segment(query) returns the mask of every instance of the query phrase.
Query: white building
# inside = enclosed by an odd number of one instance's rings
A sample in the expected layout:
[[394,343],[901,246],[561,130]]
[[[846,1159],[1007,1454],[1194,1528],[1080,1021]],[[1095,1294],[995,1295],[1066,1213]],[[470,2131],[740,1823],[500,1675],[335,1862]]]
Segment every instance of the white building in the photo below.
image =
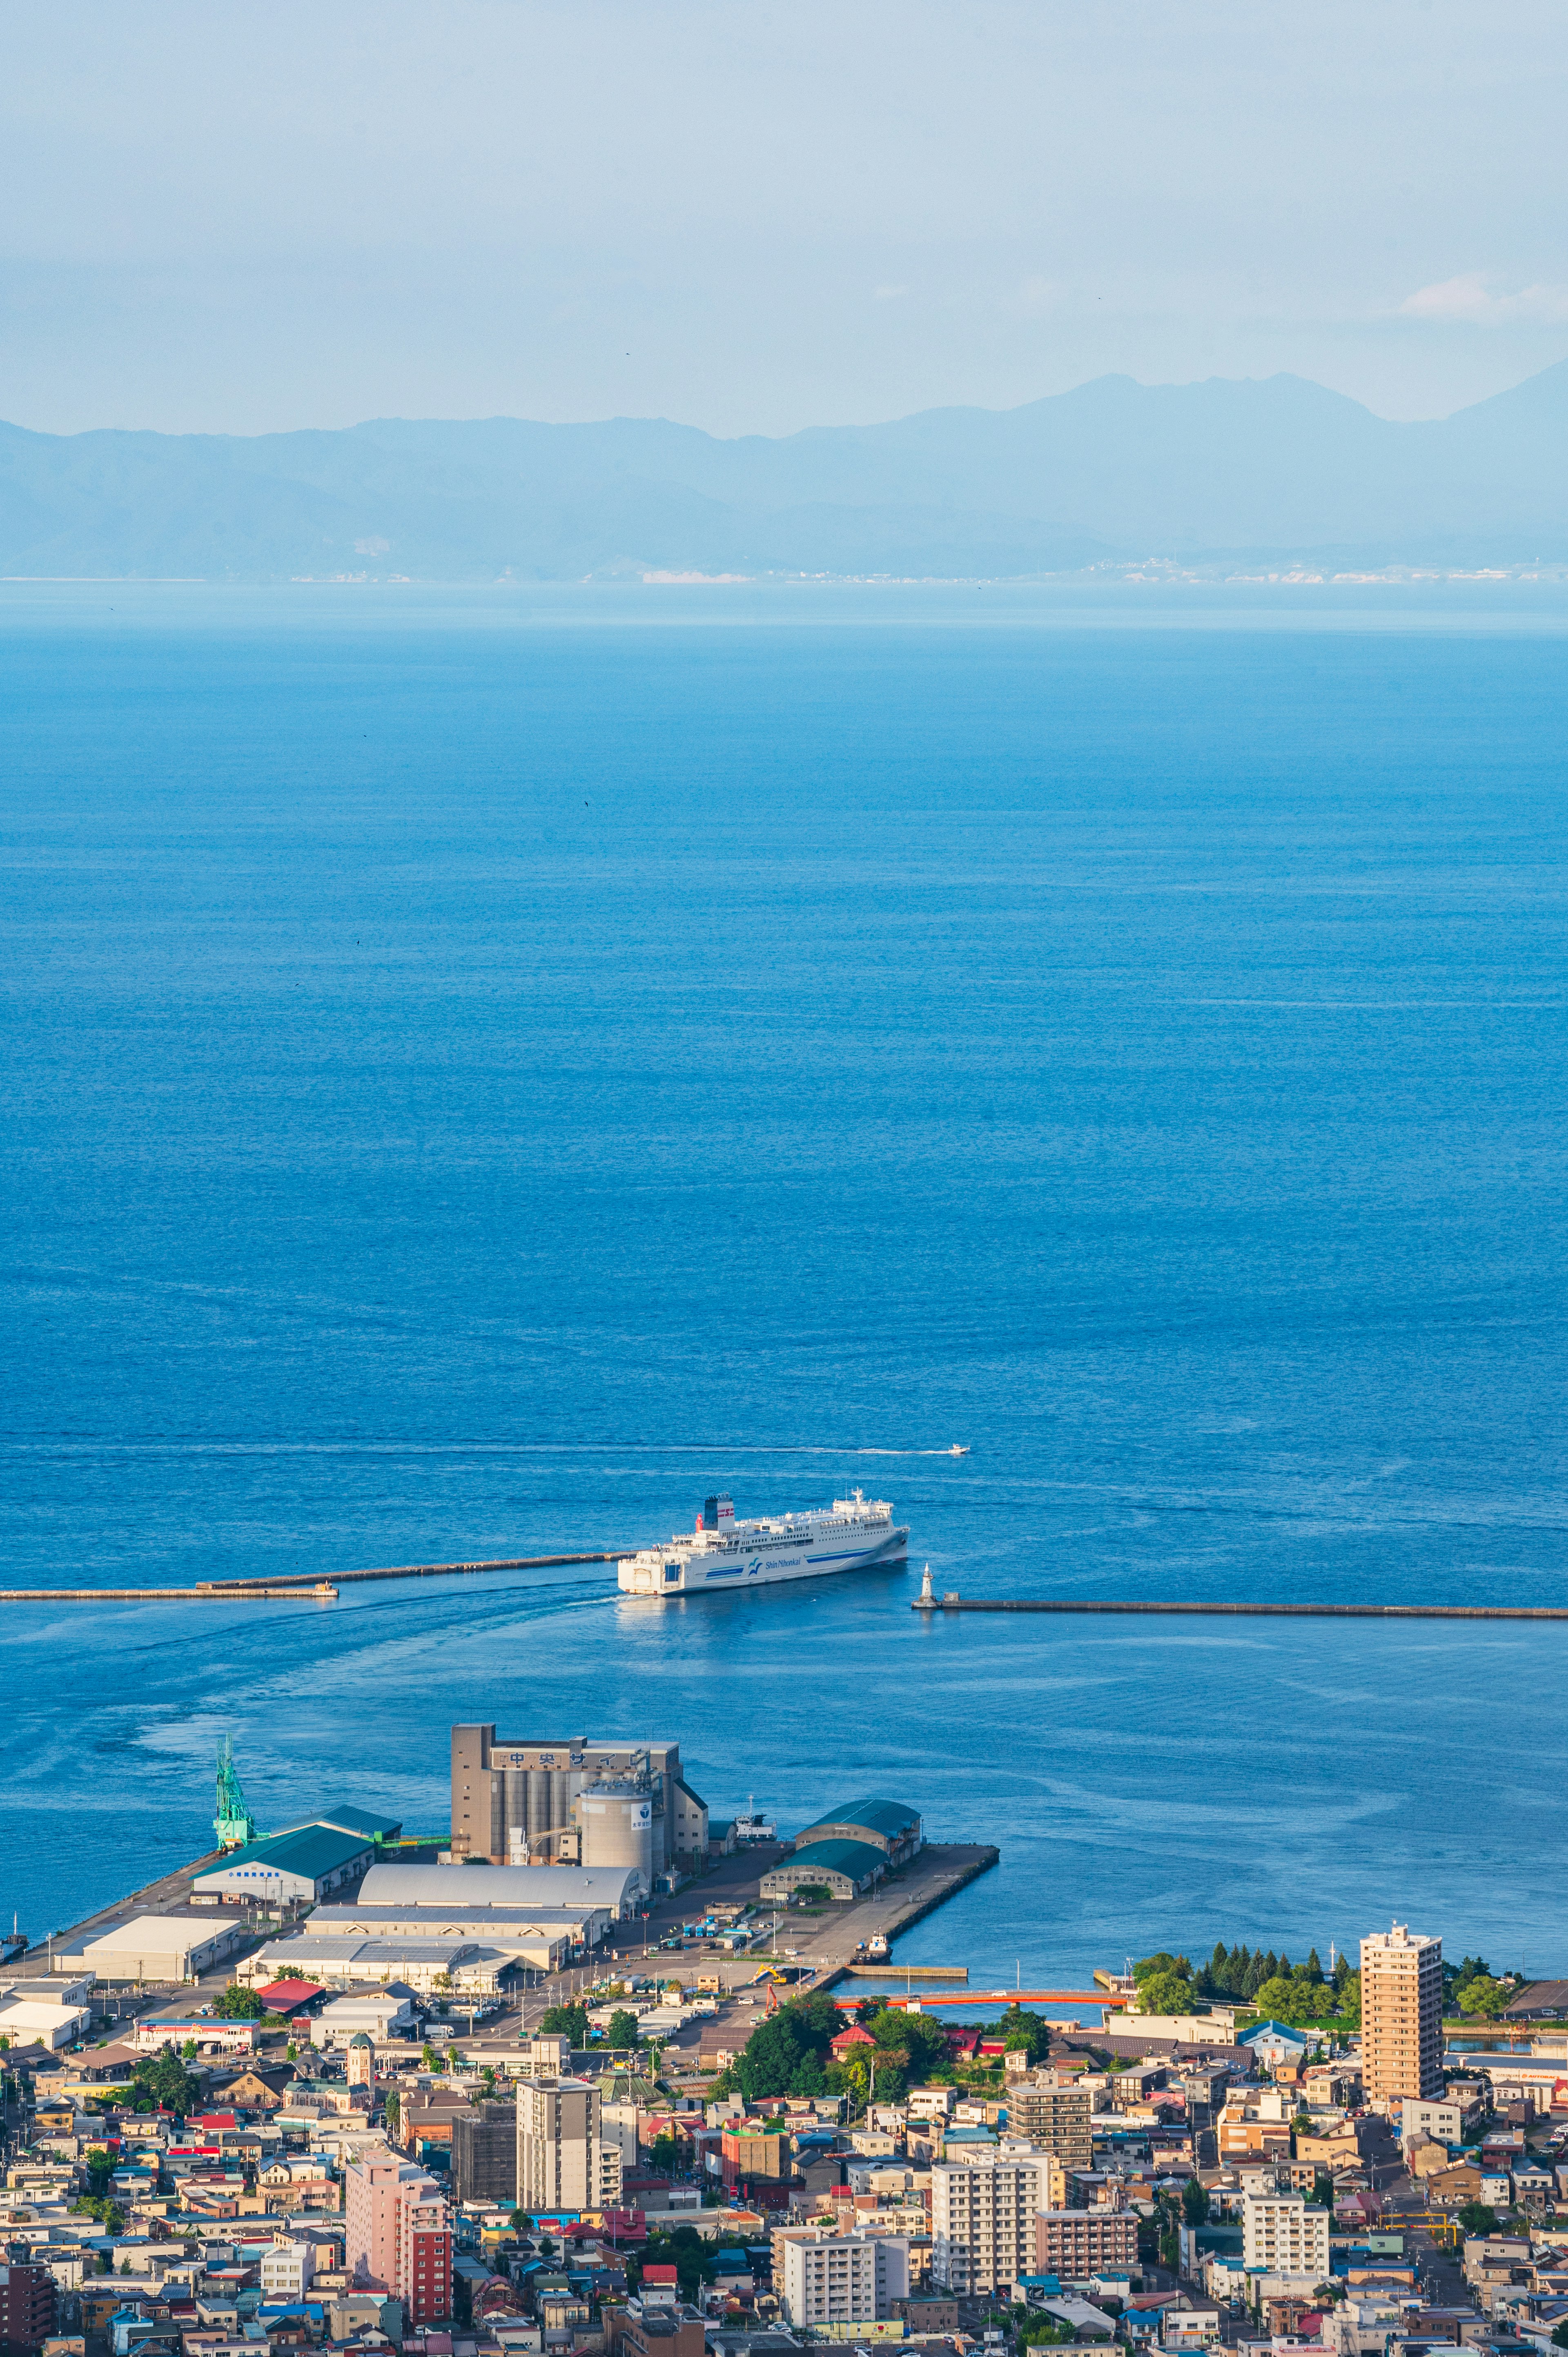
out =
[[279,2241],[262,2255],[260,2266],[260,2286],[263,2301],[301,2301],[306,2298],[314,2276],[316,2248],[312,2242]]
[[384,2040],[392,2036],[410,2035],[418,2028],[418,2018],[408,1988],[395,1984],[373,1992],[360,1992],[334,1998],[322,2007],[314,2026],[315,2040],[324,2047],[344,2047],[361,2030],[374,2040]]
[[1464,2136],[1464,2108],[1458,2102],[1406,2097],[1402,2103],[1401,2121],[1402,2142],[1407,2147],[1423,2136],[1452,2146],[1461,2143]]
[[91,1969],[100,1982],[190,1982],[231,1954],[249,1936],[243,1921],[215,1920],[211,1915],[158,1914],[139,1914],[85,1943],[78,1954],[57,1959],[57,1970],[80,1973],[84,1966]]
[[90,2007],[60,2003],[47,1983],[39,1983],[39,1995],[9,1998],[0,2005],[0,2033],[16,2047],[39,2043],[56,2052],[85,2036],[91,2021]]
[[470,1995],[493,1995],[514,1961],[512,1955],[462,1939],[370,1939],[316,1932],[313,1920],[302,1932],[273,1943],[244,1962],[238,1975],[253,1987],[281,1977],[295,1976],[339,1989],[397,1981],[422,1994],[448,1987]]
[[458,1882],[446,1907],[345,1903],[318,1907],[310,1918],[314,1934],[382,1940],[458,1939],[508,1953],[516,1961],[542,1973],[555,1970],[567,1962],[574,1950],[591,1945],[609,1919],[603,1910],[489,1906],[466,1903]]
[[1246,2267],[1294,2275],[1311,2276],[1315,2282],[1327,2279],[1329,2268],[1329,2212],[1325,2209],[1308,2206],[1301,2194],[1247,2195],[1242,2201],[1243,2262]]
[[988,2151],[981,2159],[939,2161],[931,2170],[931,2276],[936,2287],[961,2294],[1010,2296],[1013,2286],[1034,2270],[1035,2214],[1050,2205],[1050,2155],[1016,2149],[1004,2156]]
[[820,2240],[790,2239],[784,2244],[783,2313],[794,2329],[873,2322],[893,2315],[895,2303],[908,2295],[908,2244],[907,2238],[853,2233],[826,2235]]

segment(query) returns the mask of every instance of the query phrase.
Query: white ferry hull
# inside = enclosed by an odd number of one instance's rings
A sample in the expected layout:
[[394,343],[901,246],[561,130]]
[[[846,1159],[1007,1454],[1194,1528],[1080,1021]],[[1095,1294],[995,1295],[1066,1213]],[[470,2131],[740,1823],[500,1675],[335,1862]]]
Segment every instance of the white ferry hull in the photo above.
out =
[[690,1552],[683,1545],[667,1550],[648,1550],[618,1565],[618,1587],[626,1594],[676,1596],[721,1593],[832,1576],[900,1562],[907,1556],[908,1527],[885,1524],[877,1531],[857,1534],[836,1532],[798,1544],[746,1544],[744,1532],[725,1544]]

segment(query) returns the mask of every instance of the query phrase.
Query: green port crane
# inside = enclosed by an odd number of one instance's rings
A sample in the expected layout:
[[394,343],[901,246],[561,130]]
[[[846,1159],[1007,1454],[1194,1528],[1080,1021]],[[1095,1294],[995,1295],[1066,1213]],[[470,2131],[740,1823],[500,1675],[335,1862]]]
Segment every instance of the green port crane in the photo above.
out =
[[250,1812],[233,1760],[231,1737],[224,1735],[218,1747],[217,1757],[215,1832],[219,1849],[225,1850],[244,1846],[255,1838],[257,1825]]

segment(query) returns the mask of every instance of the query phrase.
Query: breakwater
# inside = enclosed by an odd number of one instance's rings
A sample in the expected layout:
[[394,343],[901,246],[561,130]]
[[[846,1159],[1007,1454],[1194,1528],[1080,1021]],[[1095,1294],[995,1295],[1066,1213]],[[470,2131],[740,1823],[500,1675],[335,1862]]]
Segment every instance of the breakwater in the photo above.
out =
[[1349,1604],[1038,1598],[970,1599],[951,1591],[940,1597],[926,1592],[913,1600],[910,1609],[918,1613],[962,1612],[1130,1615],[1189,1615],[1228,1617],[1278,1617],[1353,1619],[1568,1621],[1568,1608],[1535,1607]]
[[517,1569],[549,1568],[614,1563],[637,1551],[633,1546],[616,1551],[547,1555],[525,1558],[493,1559],[381,1567],[336,1572],[325,1579],[317,1573],[270,1575],[252,1578],[201,1582],[192,1586],[147,1585],[139,1587],[0,1589],[0,1603],[40,1602],[175,1601],[334,1600],[343,1585],[367,1582],[432,1578]]

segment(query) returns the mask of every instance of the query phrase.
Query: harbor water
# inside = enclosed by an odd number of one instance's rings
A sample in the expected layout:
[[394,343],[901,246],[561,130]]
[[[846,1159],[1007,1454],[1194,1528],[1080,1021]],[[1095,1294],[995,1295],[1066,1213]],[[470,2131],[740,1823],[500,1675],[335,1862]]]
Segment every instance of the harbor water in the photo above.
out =
[[675,1738],[714,1817],[759,1803],[789,1829],[837,1801],[883,1792],[918,1803],[933,1837],[997,1843],[1003,1863],[906,1937],[899,1956],[969,1965],[976,1986],[1066,1986],[1153,1946],[1343,1947],[1395,1915],[1502,1966],[1564,1969],[1568,1627],[914,1615],[919,1575],[971,1594],[1567,1604],[1563,1474],[1566,599],[1495,584],[1336,592],[827,590],[221,590],[0,587],[5,1015],[0,1582],[102,1587],[647,1544],[684,1527],[715,1488],[745,1515],[822,1504],[860,1484],[912,1526],[908,1567],[673,1606],[618,1597],[604,1566],[344,1588],[338,1603],[0,1606],[10,1713],[0,1771],[0,1910],[38,1936],[206,1846],[222,1732],[263,1824],[344,1800],[442,1824],[450,1722]]

